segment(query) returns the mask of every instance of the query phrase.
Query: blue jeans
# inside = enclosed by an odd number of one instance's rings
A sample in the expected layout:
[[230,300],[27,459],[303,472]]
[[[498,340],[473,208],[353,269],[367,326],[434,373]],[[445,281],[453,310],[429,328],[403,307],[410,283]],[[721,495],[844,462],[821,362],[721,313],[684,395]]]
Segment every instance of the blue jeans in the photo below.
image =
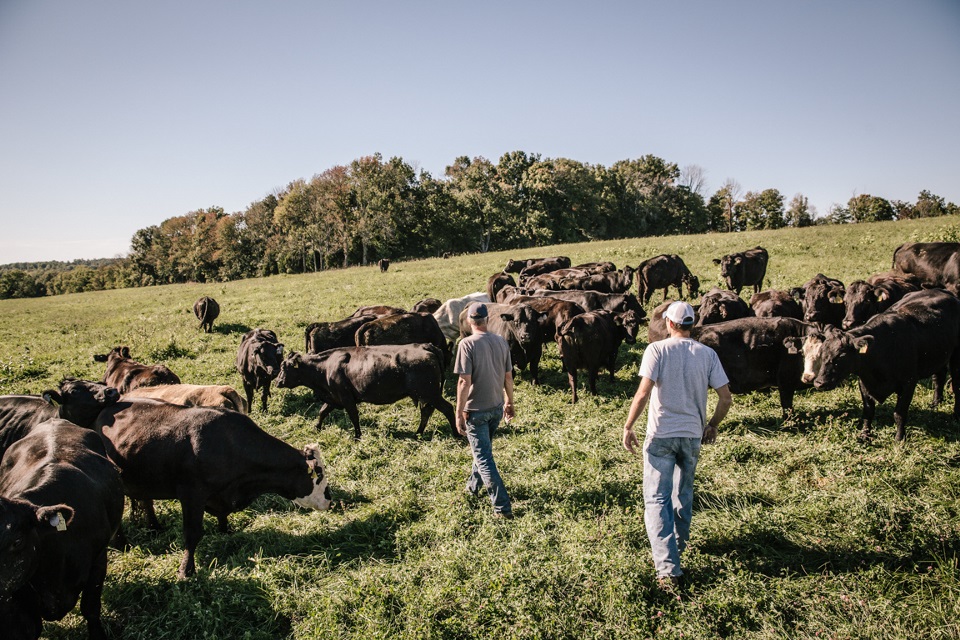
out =
[[466,435],[471,448],[473,459],[472,469],[466,485],[467,490],[475,494],[479,493],[481,487],[485,486],[492,503],[494,511],[498,513],[512,513],[511,503],[493,457],[491,441],[503,415],[502,407],[489,410],[468,412],[466,422]]
[[682,575],[680,557],[689,538],[692,513],[694,475],[701,446],[700,438],[649,438],[644,445],[644,475],[643,488],[645,507],[645,522],[657,575],[661,577]]

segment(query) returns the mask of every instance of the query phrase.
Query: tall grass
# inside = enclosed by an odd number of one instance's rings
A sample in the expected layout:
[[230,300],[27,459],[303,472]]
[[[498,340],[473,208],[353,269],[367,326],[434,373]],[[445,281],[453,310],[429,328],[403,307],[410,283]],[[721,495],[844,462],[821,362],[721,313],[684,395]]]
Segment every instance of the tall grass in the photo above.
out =
[[[222,535],[209,517],[198,553],[198,576],[182,583],[175,578],[182,548],[179,504],[158,503],[163,533],[126,522],[132,549],[112,552],[104,600],[106,627],[117,638],[758,638],[954,638],[960,636],[960,447],[957,427],[945,408],[928,409],[933,392],[924,384],[913,402],[906,444],[894,443],[890,401],[879,409],[874,442],[865,445],[855,439],[861,402],[853,381],[831,393],[799,393],[796,420],[782,424],[776,393],[738,396],[715,445],[704,449],[698,476],[692,541],[684,560],[691,582],[688,598],[673,601],[657,591],[642,517],[641,462],[621,449],[619,440],[644,342],[622,348],[619,373],[573,407],[554,347],[546,348],[541,387],[532,387],[522,373],[517,384],[517,421],[503,426],[494,448],[518,517],[509,523],[492,519],[489,502],[466,496],[462,490],[470,464],[469,451],[453,439],[443,418],[435,414],[423,439],[414,437],[418,413],[409,401],[386,407],[360,406],[363,439],[354,442],[348,417],[336,411],[319,434],[313,428],[318,410],[305,389],[275,390],[268,413],[253,411],[257,424],[294,445],[319,440],[330,471],[336,505],[327,513],[307,512],[273,495],[230,517],[235,533]],[[363,304],[382,303],[408,307],[423,297],[449,298],[484,288],[487,277],[504,265],[507,253],[395,263],[385,275],[373,267],[209,285],[181,285],[0,302],[0,393],[38,393],[68,375],[100,379],[103,368],[90,357],[123,343],[141,361],[165,361],[185,382],[241,384],[232,365],[241,334],[254,326],[274,329],[290,349],[303,349],[303,328],[312,321],[341,319]],[[889,268],[893,249],[903,241],[955,239],[960,228],[953,219],[717,235],[632,239],[510,253],[510,257],[564,254],[576,261],[605,260],[632,265],[659,253],[678,253],[706,285],[718,280],[714,257],[761,244],[771,252],[766,287],[789,288],[819,272],[848,282]],[[223,312],[212,334],[199,333],[191,304],[203,294],[217,298]],[[44,628],[51,638],[85,638],[84,621],[75,613]],[[453,376],[448,376],[446,395],[453,398]]]

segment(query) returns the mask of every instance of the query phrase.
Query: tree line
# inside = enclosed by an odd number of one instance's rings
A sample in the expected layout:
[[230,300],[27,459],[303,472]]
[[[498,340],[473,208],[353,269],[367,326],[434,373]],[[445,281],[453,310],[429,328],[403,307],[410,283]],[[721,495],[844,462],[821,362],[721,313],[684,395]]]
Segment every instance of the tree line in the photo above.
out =
[[385,160],[377,153],[296,181],[233,214],[215,206],[176,216],[135,232],[128,257],[111,260],[5,265],[0,268],[0,298],[29,297],[104,289],[174,283],[224,281],[282,273],[304,273],[373,262],[382,257],[398,260],[628,237],[723,232],[903,219],[958,214],[958,206],[924,190],[914,204],[860,194],[820,216],[805,196],[796,193],[788,203],[776,188],[745,192],[735,180],[728,180],[709,197],[705,192],[704,170],[694,164],[683,168],[652,155],[617,162],[608,167],[517,151],[504,154],[496,163],[482,157],[459,157],[437,178],[396,157]]

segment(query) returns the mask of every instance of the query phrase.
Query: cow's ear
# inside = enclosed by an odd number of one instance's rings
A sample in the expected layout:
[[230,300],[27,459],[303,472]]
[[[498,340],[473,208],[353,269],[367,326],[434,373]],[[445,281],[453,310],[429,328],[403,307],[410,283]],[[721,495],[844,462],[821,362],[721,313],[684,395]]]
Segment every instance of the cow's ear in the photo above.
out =
[[120,350],[120,355],[124,358],[131,358],[129,347],[126,346],[122,346]]
[[854,346],[860,354],[867,354],[872,345],[874,341],[874,337],[869,335],[856,338],[852,341]]
[[880,290],[876,295],[876,299],[878,302],[882,302],[886,301],[889,297],[889,296],[888,292],[884,290]]
[[498,315],[501,319],[507,322],[511,322],[515,319],[513,314],[511,313],[502,313]]
[[801,339],[796,337],[788,337],[783,340],[783,343],[788,353],[794,355],[800,353],[800,347]]
[[42,396],[43,400],[52,405],[57,406],[62,404],[62,398],[60,394],[55,390],[48,390],[43,392]]
[[109,359],[107,354],[95,354],[92,359],[96,362],[105,362]]
[[41,532],[44,526],[50,527],[58,531],[66,531],[69,525],[72,523],[75,513],[73,508],[65,504],[57,504],[59,505],[43,506],[37,507],[36,511],[37,521],[41,526]]
[[721,264],[721,260],[719,259],[713,259],[712,261],[715,265],[719,265]]

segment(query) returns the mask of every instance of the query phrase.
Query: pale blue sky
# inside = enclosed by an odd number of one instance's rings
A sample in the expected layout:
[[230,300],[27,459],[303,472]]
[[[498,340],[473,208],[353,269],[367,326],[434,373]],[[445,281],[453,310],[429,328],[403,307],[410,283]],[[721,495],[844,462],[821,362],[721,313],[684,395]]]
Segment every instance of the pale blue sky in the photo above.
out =
[[459,154],[497,159],[513,149],[604,165],[649,154],[705,168],[710,194],[731,177],[746,190],[778,189],[788,198],[801,191],[823,215],[831,204],[864,193],[913,202],[922,188],[960,204],[960,4],[957,0],[509,2],[325,2],[0,0],[0,262],[107,257],[126,253],[135,230],[214,204],[234,213],[289,182],[375,152],[401,158],[438,176]]

